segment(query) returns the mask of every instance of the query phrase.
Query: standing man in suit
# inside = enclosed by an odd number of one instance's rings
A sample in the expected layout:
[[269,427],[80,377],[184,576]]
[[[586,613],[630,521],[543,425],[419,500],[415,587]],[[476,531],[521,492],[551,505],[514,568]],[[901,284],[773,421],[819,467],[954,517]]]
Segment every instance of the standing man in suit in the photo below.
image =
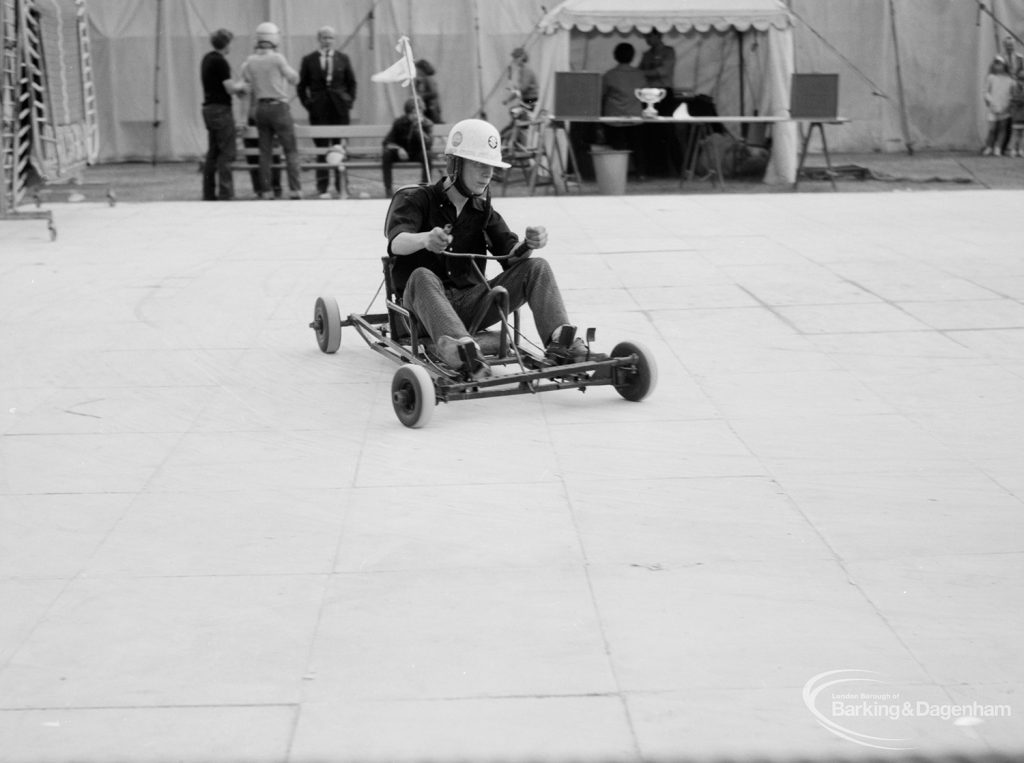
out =
[[[350,123],[349,113],[356,96],[356,83],[354,73],[348,56],[334,48],[336,37],[335,29],[325,25],[317,33],[319,48],[302,59],[299,74],[298,93],[301,102],[308,112],[311,125],[345,125]],[[329,189],[331,171],[326,169],[316,169],[316,181],[320,198],[332,198]],[[314,143],[319,147],[327,148],[335,141],[325,138],[317,138]],[[334,187],[340,194],[340,173],[334,171]],[[326,154],[318,157],[318,162],[326,162]]]

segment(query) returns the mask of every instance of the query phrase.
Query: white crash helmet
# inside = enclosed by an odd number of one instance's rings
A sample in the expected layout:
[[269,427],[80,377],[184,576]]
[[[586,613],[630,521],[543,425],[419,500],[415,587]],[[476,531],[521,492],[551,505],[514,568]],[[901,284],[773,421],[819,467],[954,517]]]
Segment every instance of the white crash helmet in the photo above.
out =
[[455,124],[449,133],[444,153],[449,156],[459,157],[495,167],[508,169],[511,165],[503,161],[501,155],[501,138],[498,130],[488,122],[478,119],[465,119]]
[[345,147],[341,144],[334,144],[327,151],[325,157],[327,163],[333,165],[339,165],[344,162],[347,157],[347,153]]
[[264,42],[272,44],[276,49],[280,44],[280,34],[279,29],[275,23],[267,21],[258,25],[255,31],[256,43]]

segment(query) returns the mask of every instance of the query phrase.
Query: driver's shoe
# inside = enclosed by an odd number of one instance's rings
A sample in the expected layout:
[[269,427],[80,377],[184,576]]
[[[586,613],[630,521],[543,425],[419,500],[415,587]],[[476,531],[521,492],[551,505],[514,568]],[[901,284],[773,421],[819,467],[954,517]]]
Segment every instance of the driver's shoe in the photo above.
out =
[[608,357],[602,354],[591,352],[589,347],[582,338],[575,336],[576,326],[564,325],[557,330],[555,337],[547,345],[545,349],[545,356],[548,360],[557,365],[583,362],[593,360],[602,360]]
[[469,336],[456,339],[443,334],[436,343],[436,350],[441,359],[453,370],[461,370],[469,379],[480,380],[492,376],[492,372],[476,342]]

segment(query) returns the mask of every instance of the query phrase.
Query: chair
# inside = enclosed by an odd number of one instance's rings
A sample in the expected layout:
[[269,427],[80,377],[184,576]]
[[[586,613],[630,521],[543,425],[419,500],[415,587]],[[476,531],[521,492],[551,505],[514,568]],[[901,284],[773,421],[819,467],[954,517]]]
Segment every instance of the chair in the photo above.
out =
[[512,166],[502,171],[502,194],[506,196],[508,182],[513,172],[517,170],[521,171],[531,196],[534,192],[539,168],[540,153],[539,146],[539,131],[532,113],[524,107],[512,109],[512,121],[501,132],[502,150],[502,158]]

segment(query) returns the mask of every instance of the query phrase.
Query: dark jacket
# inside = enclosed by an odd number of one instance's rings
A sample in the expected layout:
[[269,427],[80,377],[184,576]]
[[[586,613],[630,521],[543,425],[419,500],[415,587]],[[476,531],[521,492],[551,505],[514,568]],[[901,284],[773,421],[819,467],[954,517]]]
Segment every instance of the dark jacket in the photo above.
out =
[[348,56],[336,50],[332,51],[331,82],[327,82],[326,72],[323,67],[321,51],[318,50],[303,57],[300,64],[298,90],[299,99],[308,112],[311,124],[347,124],[349,111],[356,98],[356,81]]
[[[423,147],[425,143],[429,151],[433,123],[428,118],[424,117],[422,123],[422,129],[416,119],[408,114],[404,114],[393,122],[390,130],[383,140],[384,149],[396,146],[404,149],[411,160],[417,161],[423,158]],[[421,131],[423,136],[421,141]]]

